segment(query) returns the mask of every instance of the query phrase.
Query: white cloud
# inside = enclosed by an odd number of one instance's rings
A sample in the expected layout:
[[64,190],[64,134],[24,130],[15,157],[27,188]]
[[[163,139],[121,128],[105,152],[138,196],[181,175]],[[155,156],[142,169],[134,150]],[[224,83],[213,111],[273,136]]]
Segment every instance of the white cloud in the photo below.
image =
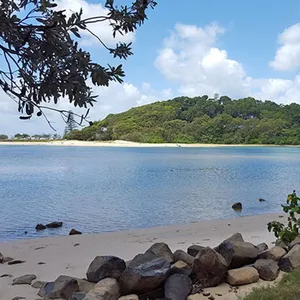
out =
[[300,66],[300,23],[298,23],[288,28],[282,33],[279,36],[278,42],[280,46],[276,53],[274,60],[269,63],[271,67],[277,70],[282,71],[288,71],[297,70]]
[[[79,12],[82,7],[83,13],[83,18],[88,18],[98,16],[106,16],[109,11],[100,3],[89,3],[84,0],[59,0],[57,9],[62,10],[66,10],[65,15],[70,16],[74,12]],[[135,37],[135,33],[130,33],[122,35],[118,33],[114,39],[112,29],[108,21],[104,21],[104,22],[89,24],[88,28],[95,34],[105,43],[109,46],[113,46],[118,42],[133,42]],[[82,39],[81,43],[84,45],[99,45],[99,41],[88,32],[86,31],[81,31]]]

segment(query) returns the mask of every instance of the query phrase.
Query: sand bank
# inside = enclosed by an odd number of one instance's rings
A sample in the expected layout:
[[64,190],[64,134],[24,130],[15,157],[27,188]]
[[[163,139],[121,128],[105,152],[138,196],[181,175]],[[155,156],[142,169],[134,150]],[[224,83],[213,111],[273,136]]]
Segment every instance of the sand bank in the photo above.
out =
[[[4,255],[27,261],[19,265],[0,265],[0,276],[6,273],[13,274],[12,278],[0,278],[0,299],[9,300],[17,296],[23,296],[28,300],[37,299],[37,290],[29,286],[23,286],[11,285],[13,278],[28,274],[35,274],[38,280],[47,281],[55,280],[60,275],[69,275],[84,279],[88,266],[96,255],[115,255],[130,261],[136,254],[146,251],[154,242],[166,242],[172,250],[181,249],[186,250],[190,245],[195,244],[215,247],[223,240],[236,232],[241,232],[245,240],[256,244],[265,242],[271,245],[274,240],[274,236],[267,231],[266,224],[273,219],[282,220],[279,214],[272,214],[224,220],[203,221],[196,223],[160,227],[117,232],[94,234],[84,234],[80,236],[71,236],[4,242],[0,242],[0,252]],[[214,293],[222,293],[223,297],[216,297],[225,300],[237,299],[236,295],[228,292],[228,286],[224,284],[216,288],[206,289]],[[239,288],[242,295],[254,286],[266,283],[261,281],[251,286]],[[39,262],[45,262],[40,266]]]
[[[95,147],[151,147],[155,148],[159,147],[172,148],[176,147],[195,148],[201,148],[224,147],[251,147],[264,146],[273,147],[278,145],[260,145],[228,144],[188,144],[166,143],[155,144],[145,143],[141,143],[125,141],[120,140],[110,141],[87,141],[65,140],[60,141],[4,141],[0,141],[0,145],[23,145],[21,146],[29,145],[33,145],[56,146],[75,146],[82,147],[80,146]],[[300,147],[300,146],[286,146],[289,147]]]

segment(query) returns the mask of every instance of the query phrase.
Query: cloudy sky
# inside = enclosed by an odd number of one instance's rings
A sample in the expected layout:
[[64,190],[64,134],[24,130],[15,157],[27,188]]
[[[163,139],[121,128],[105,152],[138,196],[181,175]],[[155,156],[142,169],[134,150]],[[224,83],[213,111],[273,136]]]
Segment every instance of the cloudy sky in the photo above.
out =
[[[119,41],[133,42],[133,50],[135,54],[124,63],[126,78],[123,85],[114,83],[108,88],[94,88],[95,93],[99,95],[97,105],[91,110],[90,117],[94,121],[104,118],[107,114],[124,111],[132,107],[183,95],[194,96],[206,94],[211,96],[216,93],[234,98],[252,96],[262,100],[272,100],[278,103],[288,104],[293,102],[300,103],[300,0],[294,0],[254,0],[250,1],[230,0],[226,1],[218,0],[165,0],[160,2],[154,11],[149,12],[149,19],[136,33],[114,39],[108,24],[97,24],[90,28],[110,46]],[[45,121],[37,117],[27,121],[18,120],[17,106],[0,90],[2,104],[0,108],[0,133],[13,134],[19,132],[32,133],[53,133]],[[59,0],[59,5],[68,12],[83,9],[84,17],[103,15],[107,13],[103,6],[104,1],[90,0]],[[88,35],[83,34],[82,46],[91,52],[93,59],[101,64],[107,63],[108,57],[97,41]],[[64,125],[59,115],[49,112],[49,118],[59,133],[63,132]],[[58,107],[70,109],[67,103],[61,101]],[[123,3],[131,1],[120,0],[115,2]]]

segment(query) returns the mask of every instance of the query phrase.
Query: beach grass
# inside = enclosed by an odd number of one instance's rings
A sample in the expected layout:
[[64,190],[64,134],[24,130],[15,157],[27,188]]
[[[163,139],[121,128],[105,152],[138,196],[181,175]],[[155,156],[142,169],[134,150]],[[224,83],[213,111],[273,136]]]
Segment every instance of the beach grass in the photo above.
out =
[[299,269],[285,275],[279,283],[275,286],[270,285],[265,287],[254,288],[252,292],[244,298],[241,299],[244,300],[288,300],[300,300],[300,269]]

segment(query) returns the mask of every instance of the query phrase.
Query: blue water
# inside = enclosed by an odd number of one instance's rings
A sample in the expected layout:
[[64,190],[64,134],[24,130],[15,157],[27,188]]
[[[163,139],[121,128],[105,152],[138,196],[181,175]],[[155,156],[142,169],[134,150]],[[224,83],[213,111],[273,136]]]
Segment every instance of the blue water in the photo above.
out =
[[[242,215],[253,215],[280,211],[280,205],[286,198],[287,194],[300,189],[300,148],[270,147],[245,147],[191,148],[116,148],[25,146],[0,146],[0,241],[49,235],[65,235],[73,227],[86,233],[90,233],[156,226],[169,224],[184,223],[208,219],[229,218]],[[45,223],[56,220],[65,222],[61,229],[35,232],[36,223]],[[233,212],[231,204],[240,200],[244,206],[242,213]],[[259,197],[265,198],[267,202],[258,202]]]

